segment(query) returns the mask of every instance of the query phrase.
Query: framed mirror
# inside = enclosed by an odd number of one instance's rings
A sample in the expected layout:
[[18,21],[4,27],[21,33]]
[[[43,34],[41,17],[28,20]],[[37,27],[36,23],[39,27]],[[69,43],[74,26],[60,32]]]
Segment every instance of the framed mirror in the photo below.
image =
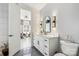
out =
[[44,32],[47,33],[51,32],[51,18],[52,17],[49,16],[45,17],[44,22]]

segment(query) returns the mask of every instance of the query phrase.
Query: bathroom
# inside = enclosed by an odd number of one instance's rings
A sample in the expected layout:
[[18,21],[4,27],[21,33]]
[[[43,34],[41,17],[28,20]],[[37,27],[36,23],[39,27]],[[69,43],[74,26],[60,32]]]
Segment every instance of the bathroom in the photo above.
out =
[[[78,54],[79,38],[78,40],[79,36],[79,25],[78,27],[79,23],[79,3],[12,3],[14,4],[10,3],[5,3],[1,4],[0,2],[0,25],[1,23],[0,27],[1,31],[0,32],[0,46],[1,50],[0,53],[2,57],[2,50],[6,49],[7,47],[8,51],[8,55],[11,56],[77,56]],[[61,50],[63,51],[58,51]]]

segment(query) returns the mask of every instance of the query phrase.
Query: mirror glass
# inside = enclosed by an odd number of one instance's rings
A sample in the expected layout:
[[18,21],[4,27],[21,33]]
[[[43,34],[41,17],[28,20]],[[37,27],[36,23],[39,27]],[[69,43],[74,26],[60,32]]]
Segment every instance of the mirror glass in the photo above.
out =
[[49,16],[45,17],[44,22],[44,32],[47,33],[51,32],[51,18],[52,17]]

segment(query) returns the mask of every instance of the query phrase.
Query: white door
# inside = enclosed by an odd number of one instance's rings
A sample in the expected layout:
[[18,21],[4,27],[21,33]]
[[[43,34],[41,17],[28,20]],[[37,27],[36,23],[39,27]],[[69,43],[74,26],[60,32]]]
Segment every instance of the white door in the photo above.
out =
[[12,56],[13,55],[20,50],[20,9],[18,5],[14,4],[9,4],[9,25],[8,23],[9,28],[8,31],[9,29],[8,33],[9,43],[9,55]]

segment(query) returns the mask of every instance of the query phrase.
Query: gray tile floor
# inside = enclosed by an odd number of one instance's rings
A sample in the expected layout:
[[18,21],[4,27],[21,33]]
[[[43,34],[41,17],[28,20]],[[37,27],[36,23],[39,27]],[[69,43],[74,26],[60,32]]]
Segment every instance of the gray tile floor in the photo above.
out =
[[24,38],[26,39],[22,39],[21,42],[21,50],[14,55],[15,56],[43,56],[35,47],[31,47],[31,38]]
[[16,53],[14,56],[44,56],[34,47],[30,48],[23,49]]
[[44,56],[34,47],[32,47],[32,51],[31,56]]
[[31,56],[31,49],[29,48],[25,49],[23,49],[16,53],[14,56],[26,56],[24,55],[28,56]]

